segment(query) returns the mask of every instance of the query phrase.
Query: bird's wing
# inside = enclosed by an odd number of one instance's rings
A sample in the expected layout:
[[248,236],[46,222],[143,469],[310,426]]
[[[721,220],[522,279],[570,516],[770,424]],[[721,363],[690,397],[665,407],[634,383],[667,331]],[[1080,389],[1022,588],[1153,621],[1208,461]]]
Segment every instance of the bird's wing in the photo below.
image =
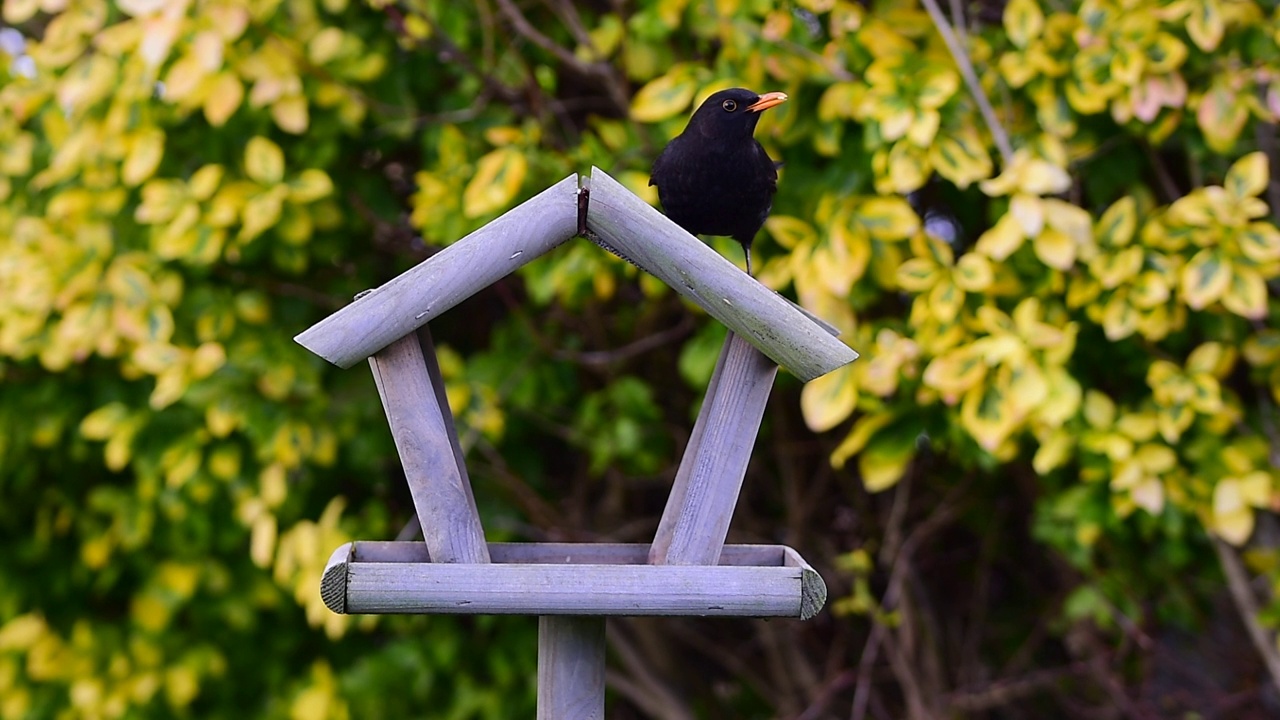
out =
[[662,181],[662,179],[667,173],[667,165],[672,148],[677,144],[674,138],[660,153],[655,160],[651,170],[651,176],[648,185],[653,186]]
[[770,158],[767,152],[759,142],[755,140],[755,148],[757,156],[757,162],[763,170],[760,176],[767,182],[770,192],[776,193],[777,187],[777,168],[784,164],[780,161],[776,162]]

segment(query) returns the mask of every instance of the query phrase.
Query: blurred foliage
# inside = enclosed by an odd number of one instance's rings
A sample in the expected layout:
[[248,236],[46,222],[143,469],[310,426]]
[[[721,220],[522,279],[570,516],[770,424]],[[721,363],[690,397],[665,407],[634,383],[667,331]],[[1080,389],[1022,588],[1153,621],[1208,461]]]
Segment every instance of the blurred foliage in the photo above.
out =
[[[788,92],[792,101],[766,114],[756,135],[785,166],[761,248],[760,279],[834,324],[864,358],[803,387],[780,380],[811,431],[835,431],[830,444],[786,427],[784,409],[766,423],[750,488],[775,478],[828,492],[803,515],[738,517],[751,537],[833,549],[818,562],[842,593],[825,633],[854,633],[867,621],[910,628],[883,589],[885,555],[871,552],[902,520],[875,497],[915,474],[930,489],[967,488],[968,526],[983,528],[1010,496],[1028,499],[1019,524],[1072,568],[1071,579],[1001,620],[990,653],[1009,655],[1048,605],[1066,646],[1082,622],[1119,638],[1155,618],[1187,620],[1223,587],[1209,536],[1243,547],[1278,503],[1280,331],[1274,322],[1280,262],[1275,124],[1280,114],[1280,12],[1269,3],[1227,0],[974,4],[962,19],[908,3],[831,0],[642,0],[632,3],[401,0],[5,0],[0,42],[0,510],[8,560],[0,564],[0,718],[225,716],[379,718],[430,710],[434,718],[530,715],[535,662],[533,621],[337,617],[321,606],[317,580],[330,551],[345,540],[393,537],[412,512],[374,388],[361,370],[338,371],[291,342],[297,332],[566,175],[598,165],[653,203],[647,165],[703,96],[729,85]],[[644,540],[650,532],[723,334],[650,277],[577,240],[438,322],[441,362],[490,537]],[[741,717],[795,713],[830,693],[812,681],[792,697],[756,678],[748,691],[720,698]],[[1250,567],[1280,588],[1277,549],[1255,539]],[[843,511],[863,513],[858,533],[841,530]],[[710,689],[695,685],[695,708],[716,707]],[[1280,626],[1280,603],[1261,613],[1268,627]]]

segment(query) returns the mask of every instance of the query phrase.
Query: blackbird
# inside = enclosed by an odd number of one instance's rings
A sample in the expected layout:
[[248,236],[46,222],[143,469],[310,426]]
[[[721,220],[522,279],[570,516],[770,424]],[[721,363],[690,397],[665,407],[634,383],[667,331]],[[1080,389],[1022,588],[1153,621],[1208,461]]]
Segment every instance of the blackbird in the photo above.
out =
[[714,93],[701,104],[682,133],[669,142],[654,163],[649,184],[657,186],[660,202],[668,217],[689,233],[731,237],[743,245],[748,275],[751,271],[750,245],[769,213],[777,184],[777,166],[753,135],[762,111],[785,102],[789,96],[781,92],[770,92],[760,95],[743,88],[731,88]]

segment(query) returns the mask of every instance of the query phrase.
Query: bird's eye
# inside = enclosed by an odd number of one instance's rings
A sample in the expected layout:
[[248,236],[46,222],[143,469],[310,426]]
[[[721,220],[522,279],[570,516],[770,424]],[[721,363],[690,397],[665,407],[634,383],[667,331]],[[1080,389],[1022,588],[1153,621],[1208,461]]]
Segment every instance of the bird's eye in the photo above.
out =
[[722,103],[722,107],[725,111],[732,112],[736,111],[737,107],[736,101],[732,99],[727,99]]

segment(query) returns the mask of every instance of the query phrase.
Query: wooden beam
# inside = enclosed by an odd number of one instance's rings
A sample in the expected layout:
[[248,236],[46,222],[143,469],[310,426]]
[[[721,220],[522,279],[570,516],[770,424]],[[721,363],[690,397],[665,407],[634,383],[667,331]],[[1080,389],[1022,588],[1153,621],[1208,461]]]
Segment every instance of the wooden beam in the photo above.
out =
[[[626,565],[647,565],[650,545],[641,543],[565,543],[494,542],[488,544],[491,562],[498,564]],[[342,546],[344,554],[336,559],[342,562],[377,563],[431,563],[432,559],[427,545],[414,541],[359,541]],[[745,544],[724,545],[719,565],[734,567],[808,567],[803,558],[791,547],[779,545]]]
[[[376,353],[369,361],[430,553],[437,562],[488,563],[489,556],[470,483],[462,457],[428,332],[424,331],[421,338],[413,332]],[[428,346],[430,360],[423,353],[424,341]]]
[[855,360],[859,355],[789,301],[765,287],[657,211],[598,168],[592,168],[587,226],[609,248],[657,277],[702,308],[784,368],[806,382]]
[[538,720],[603,720],[605,705],[605,619],[600,617],[543,616],[539,618],[537,716]]
[[714,565],[718,563],[777,369],[776,365],[738,335],[730,333],[727,337],[688,445],[683,456],[650,553],[653,564],[689,565]]
[[827,590],[820,576],[795,551],[784,546],[726,546],[721,560],[742,564],[710,566],[658,566],[643,564],[648,544],[490,544],[494,564],[448,564],[423,561],[428,555],[422,543],[392,542],[348,542],[334,552],[323,574],[320,594],[331,611],[346,613],[575,615],[773,617],[808,619],[821,610]]
[[[649,545],[643,543],[586,542],[491,542],[489,546],[489,556],[495,564],[524,565],[649,565]],[[783,544],[725,544],[719,564],[733,568],[808,568],[800,554]],[[347,545],[351,557],[340,556],[342,562],[431,562],[431,554],[428,547],[419,542],[389,541],[361,541]]]
[[470,296],[573,237],[577,229],[577,201],[578,181],[576,173],[561,181],[335,313],[295,337],[296,342],[340,367],[348,368],[432,320]]

